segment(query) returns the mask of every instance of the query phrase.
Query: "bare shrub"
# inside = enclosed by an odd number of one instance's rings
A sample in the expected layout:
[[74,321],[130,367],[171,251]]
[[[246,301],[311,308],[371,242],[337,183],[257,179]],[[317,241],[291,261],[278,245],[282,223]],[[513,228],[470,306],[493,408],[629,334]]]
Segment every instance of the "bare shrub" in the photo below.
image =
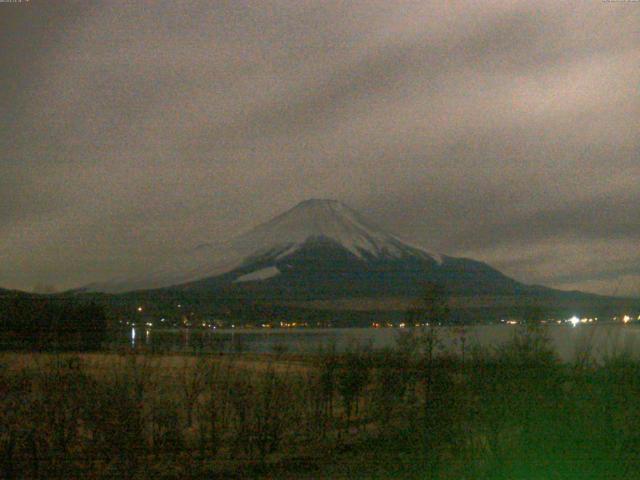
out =
[[193,415],[195,406],[199,399],[205,391],[207,376],[209,369],[208,361],[206,357],[202,356],[195,356],[195,363],[191,357],[183,357],[179,375],[177,379],[183,395],[187,427],[190,428],[193,426]]
[[312,387],[313,426],[316,432],[323,438],[326,436],[327,430],[334,417],[334,401],[337,389],[337,377],[339,364],[337,356],[335,352],[335,345],[327,351],[320,351],[314,359],[313,368],[308,374],[309,383]]
[[[31,403],[32,377],[26,372],[10,372],[3,364],[0,368],[0,478],[16,478],[19,471],[25,472],[29,470],[36,476],[39,463],[39,452],[35,443],[36,424],[29,415]],[[32,468],[28,469],[29,464]]]
[[279,446],[284,434],[287,423],[291,418],[290,413],[292,409],[287,381],[270,367],[258,377],[253,417],[254,416],[253,440],[262,463],[267,455],[275,452]]
[[148,443],[145,431],[148,424],[148,407],[147,396],[151,383],[153,370],[147,357],[135,353],[116,358],[112,367],[105,371],[102,378],[94,383],[91,393],[85,424],[91,438],[94,451],[100,456],[102,468],[108,473],[126,478],[134,478],[148,452]]
[[345,423],[345,431],[350,428],[353,416],[357,417],[360,410],[360,400],[363,395],[370,378],[370,369],[371,365],[369,352],[356,348],[347,352],[341,359],[339,367],[337,371],[337,389],[342,401],[344,411]]
[[181,425],[179,412],[181,408],[180,403],[173,399],[166,396],[162,396],[152,402],[151,413],[149,420],[151,431],[151,440],[154,453],[158,454],[171,455],[181,451],[184,447],[183,431]]
[[240,451],[247,455],[251,453],[253,449],[252,434],[252,410],[254,395],[254,386],[248,373],[240,373],[231,381],[229,386],[230,394],[231,416],[230,427],[232,438],[231,440],[232,452],[235,456]]
[[198,404],[197,414],[198,436],[198,448],[202,459],[215,457],[222,445],[226,434],[230,430],[231,400],[231,379],[234,373],[229,363],[222,364],[218,362],[208,361],[206,365],[204,400]]
[[406,396],[414,382],[415,377],[412,359],[406,351],[386,349],[374,357],[375,363],[373,371],[373,382],[374,388],[372,402],[372,410],[375,418],[380,420],[382,429],[388,428],[395,412],[405,405]]

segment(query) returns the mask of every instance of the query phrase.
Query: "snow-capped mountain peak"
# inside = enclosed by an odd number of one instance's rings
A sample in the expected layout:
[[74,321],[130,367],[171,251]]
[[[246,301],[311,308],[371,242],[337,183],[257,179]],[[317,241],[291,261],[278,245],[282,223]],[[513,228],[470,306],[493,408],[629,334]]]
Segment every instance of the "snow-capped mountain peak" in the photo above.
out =
[[300,203],[288,211],[236,238],[233,244],[238,251],[257,254],[262,252],[280,250],[280,258],[292,253],[310,239],[321,238],[332,240],[361,259],[364,253],[374,257],[385,256],[400,256],[404,250],[402,241],[372,225],[357,212],[340,201],[325,199],[311,199]]
[[[239,269],[243,271],[236,281],[257,281],[279,275],[275,264],[302,249],[310,242],[321,240],[330,242],[335,246],[349,252],[357,259],[364,261],[377,259],[418,258],[438,264],[442,263],[441,257],[429,254],[422,249],[409,245],[370,223],[357,212],[340,201],[325,199],[310,199],[300,203],[291,209],[227,242],[219,243],[204,243],[183,254],[167,260],[161,267],[135,276],[126,276],[107,282],[91,285],[88,290],[111,292],[165,287],[193,282],[203,279],[219,276]],[[257,258],[261,259],[260,272],[247,271]]]

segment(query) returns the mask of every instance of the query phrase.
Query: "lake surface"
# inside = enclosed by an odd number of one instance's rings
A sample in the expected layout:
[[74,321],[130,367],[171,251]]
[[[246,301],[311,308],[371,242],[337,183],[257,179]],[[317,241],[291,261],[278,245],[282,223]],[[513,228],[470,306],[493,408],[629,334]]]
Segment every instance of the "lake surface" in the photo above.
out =
[[[274,353],[278,352],[303,354],[316,353],[320,350],[334,348],[339,351],[368,346],[374,349],[393,347],[400,332],[408,330],[393,328],[269,329],[181,330],[158,330],[138,328],[122,333],[111,345],[115,348],[120,348],[124,345],[134,348],[142,348],[154,351],[188,351],[210,353]],[[566,361],[572,360],[576,354],[589,347],[596,358],[623,352],[640,358],[640,325],[604,324],[577,325],[576,327],[561,325],[546,326],[545,330],[560,357]],[[518,327],[505,325],[479,325],[462,327],[436,327],[437,335],[444,350],[461,352],[463,347],[467,351],[475,345],[486,347],[496,347],[512,338]]]

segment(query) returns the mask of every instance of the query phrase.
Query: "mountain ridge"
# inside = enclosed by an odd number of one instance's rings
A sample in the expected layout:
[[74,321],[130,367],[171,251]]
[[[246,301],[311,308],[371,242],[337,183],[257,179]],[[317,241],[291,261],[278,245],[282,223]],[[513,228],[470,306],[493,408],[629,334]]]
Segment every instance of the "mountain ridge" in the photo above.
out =
[[284,258],[303,246],[308,239],[326,237],[336,241],[358,258],[383,257],[397,257],[411,253],[431,258],[436,264],[443,258],[439,255],[430,254],[420,248],[412,246],[371,223],[360,214],[343,203],[332,199],[309,199],[299,203],[292,208],[226,242],[201,243],[189,251],[149,273],[144,272],[136,276],[117,277],[106,282],[99,282],[85,286],[82,290],[111,293],[167,287],[190,283],[210,277],[221,275],[255,261],[256,259],[277,251],[280,258]]
[[452,295],[504,295],[539,294],[548,290],[544,287],[528,286],[508,277],[487,264],[475,260],[430,253],[406,242],[381,228],[344,203],[331,199],[308,199],[226,242],[200,243],[183,258],[176,258],[165,267],[136,278],[125,278],[102,289],[92,289],[109,293],[122,293],[134,291],[177,291],[202,297],[233,298],[274,301],[298,301],[358,297],[389,297],[401,295],[419,296],[426,282],[442,283]]
[[505,296],[579,296],[588,294],[565,292],[538,285],[528,285],[509,277],[486,263],[472,259],[430,253],[403,240],[379,227],[345,204],[334,199],[308,199],[226,242],[201,243],[184,256],[173,260],[167,267],[132,278],[125,277],[102,288],[89,288],[84,290],[111,293],[155,291],[190,293],[201,298],[240,298],[275,302],[337,299],[341,298],[418,296],[427,281],[442,284],[451,295],[466,296],[490,295]]

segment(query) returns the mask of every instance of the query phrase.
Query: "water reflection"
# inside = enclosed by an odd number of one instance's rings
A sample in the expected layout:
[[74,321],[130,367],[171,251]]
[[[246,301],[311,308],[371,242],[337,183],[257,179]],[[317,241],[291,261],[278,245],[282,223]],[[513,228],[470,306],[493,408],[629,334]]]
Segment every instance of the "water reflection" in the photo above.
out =
[[[283,350],[292,353],[315,353],[320,349],[335,348],[339,351],[358,346],[370,346],[374,348],[394,347],[400,330],[391,328],[305,329],[294,330],[232,329],[195,329],[155,329],[147,328],[143,347],[157,353],[168,352],[239,353],[276,353]],[[546,330],[551,342],[559,356],[565,360],[573,360],[578,352],[589,348],[597,358],[623,351],[640,357],[640,325],[583,325],[578,326],[562,325],[549,326]],[[517,327],[505,325],[467,326],[463,335],[454,327],[438,327],[437,335],[444,348],[451,351],[468,350],[476,345],[487,348],[493,348],[512,338]],[[132,348],[140,348],[136,328],[132,328],[126,339]],[[122,345],[124,337],[120,337],[112,344],[116,348]]]

